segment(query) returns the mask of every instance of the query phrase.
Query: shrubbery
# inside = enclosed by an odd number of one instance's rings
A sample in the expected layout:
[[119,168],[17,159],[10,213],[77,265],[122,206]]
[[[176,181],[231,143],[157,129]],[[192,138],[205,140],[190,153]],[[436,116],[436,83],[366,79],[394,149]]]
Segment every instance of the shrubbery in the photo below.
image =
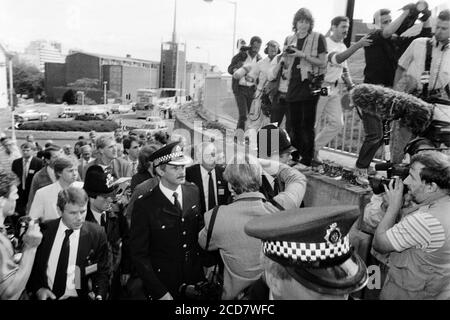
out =
[[74,120],[72,121],[55,121],[35,122],[25,123],[20,126],[18,130],[26,130],[49,131],[77,131],[88,132],[94,130],[97,132],[110,132],[120,127],[116,122],[109,120],[83,121],[78,121]]

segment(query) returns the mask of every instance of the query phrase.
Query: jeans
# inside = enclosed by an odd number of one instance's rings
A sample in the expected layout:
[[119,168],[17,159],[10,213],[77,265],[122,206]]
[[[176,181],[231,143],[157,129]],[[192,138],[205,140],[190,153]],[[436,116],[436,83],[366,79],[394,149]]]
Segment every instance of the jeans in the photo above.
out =
[[[315,150],[318,151],[322,149],[326,145],[334,138],[337,136],[344,124],[342,108],[341,102],[340,87],[332,87],[332,91],[331,91],[329,96],[320,96],[317,106],[317,111],[315,128],[316,132],[315,145]],[[326,120],[325,126],[318,132],[322,115],[322,113]]]
[[247,115],[250,110],[251,104],[253,100],[255,92],[255,86],[250,87],[244,86],[239,85],[235,93],[235,97],[238,108],[239,113],[239,117],[237,125],[237,129],[241,129],[245,132],[245,124],[247,119]]
[[298,150],[293,155],[294,160],[300,156],[302,157],[300,163],[310,167],[314,154],[314,147],[315,133],[314,129],[318,97],[313,97],[312,99],[301,101],[289,102],[289,109],[291,117],[291,125],[293,133],[293,138],[292,145]]
[[367,169],[370,165],[370,164],[379,148],[383,142],[383,129],[382,120],[374,115],[362,112],[362,120],[365,133],[365,136],[363,144],[359,152],[359,155],[356,163],[356,167],[360,169]]
[[293,136],[292,132],[290,116],[288,101],[287,103],[285,99],[285,94],[278,92],[274,97],[273,99],[271,113],[270,122],[273,123],[277,122],[279,127],[281,126],[284,116],[286,116],[286,130],[291,138]]
[[391,136],[390,140],[391,158],[392,163],[400,164],[402,162],[404,155],[404,149],[409,141],[411,140],[413,136],[411,130],[401,125],[399,121],[393,121],[391,124]]

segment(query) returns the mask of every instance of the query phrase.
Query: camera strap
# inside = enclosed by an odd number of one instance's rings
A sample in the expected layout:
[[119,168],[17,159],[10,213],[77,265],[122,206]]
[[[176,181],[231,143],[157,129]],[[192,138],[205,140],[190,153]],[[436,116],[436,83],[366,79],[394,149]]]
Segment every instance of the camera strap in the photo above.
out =
[[[432,57],[432,41],[430,38],[426,43],[426,48],[425,63],[424,72],[430,73],[428,72],[430,72]],[[422,95],[426,97],[428,97],[429,84],[428,82],[423,84]]]
[[206,251],[208,250],[210,242],[212,235],[212,233],[219,208],[221,206],[215,206],[213,210],[211,216],[208,228],[206,243],[205,250]]

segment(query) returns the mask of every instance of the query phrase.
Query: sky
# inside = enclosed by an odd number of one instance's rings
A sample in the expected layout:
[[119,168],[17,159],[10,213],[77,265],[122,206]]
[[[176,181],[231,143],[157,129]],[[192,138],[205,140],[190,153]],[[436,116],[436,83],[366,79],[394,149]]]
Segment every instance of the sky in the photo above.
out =
[[[159,61],[161,42],[171,40],[173,28],[175,0],[0,0],[0,41],[10,50],[22,52],[31,40],[43,39],[61,42],[64,50],[77,49],[89,52],[119,56],[130,54],[135,58]],[[225,71],[231,59],[233,44],[234,7],[233,2],[237,2],[236,39],[243,38],[248,42],[253,35],[261,36],[264,44],[272,39],[282,43],[287,35],[291,34],[292,20],[295,13],[300,7],[310,8],[316,20],[315,30],[326,34],[332,17],[345,13],[345,0],[212,0],[177,0],[177,39],[186,43],[187,61],[208,62]],[[399,14],[399,9],[409,0],[356,0],[355,17],[370,22],[375,11],[384,7],[392,10],[394,18]],[[441,0],[427,0],[431,7],[449,1]]]

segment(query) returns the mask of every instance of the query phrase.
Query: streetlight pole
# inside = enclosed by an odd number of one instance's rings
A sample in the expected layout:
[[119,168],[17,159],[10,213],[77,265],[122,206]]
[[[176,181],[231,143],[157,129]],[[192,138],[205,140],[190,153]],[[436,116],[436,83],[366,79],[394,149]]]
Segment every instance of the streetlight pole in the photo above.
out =
[[10,95],[11,116],[11,120],[12,124],[11,129],[11,137],[14,142],[16,139],[15,131],[14,106],[14,99],[13,93],[14,95],[13,80],[13,66],[12,57],[13,56],[9,57],[9,73]]
[[[236,39],[236,31],[237,13],[237,1],[227,0],[217,0],[219,1],[223,1],[234,5],[234,17],[233,36],[232,53],[232,57],[233,57],[235,53]],[[215,0],[203,0],[206,2],[212,2]]]
[[103,82],[104,86],[104,104],[108,104],[107,103],[106,97],[107,99],[106,94],[106,88],[108,81],[105,81]]

